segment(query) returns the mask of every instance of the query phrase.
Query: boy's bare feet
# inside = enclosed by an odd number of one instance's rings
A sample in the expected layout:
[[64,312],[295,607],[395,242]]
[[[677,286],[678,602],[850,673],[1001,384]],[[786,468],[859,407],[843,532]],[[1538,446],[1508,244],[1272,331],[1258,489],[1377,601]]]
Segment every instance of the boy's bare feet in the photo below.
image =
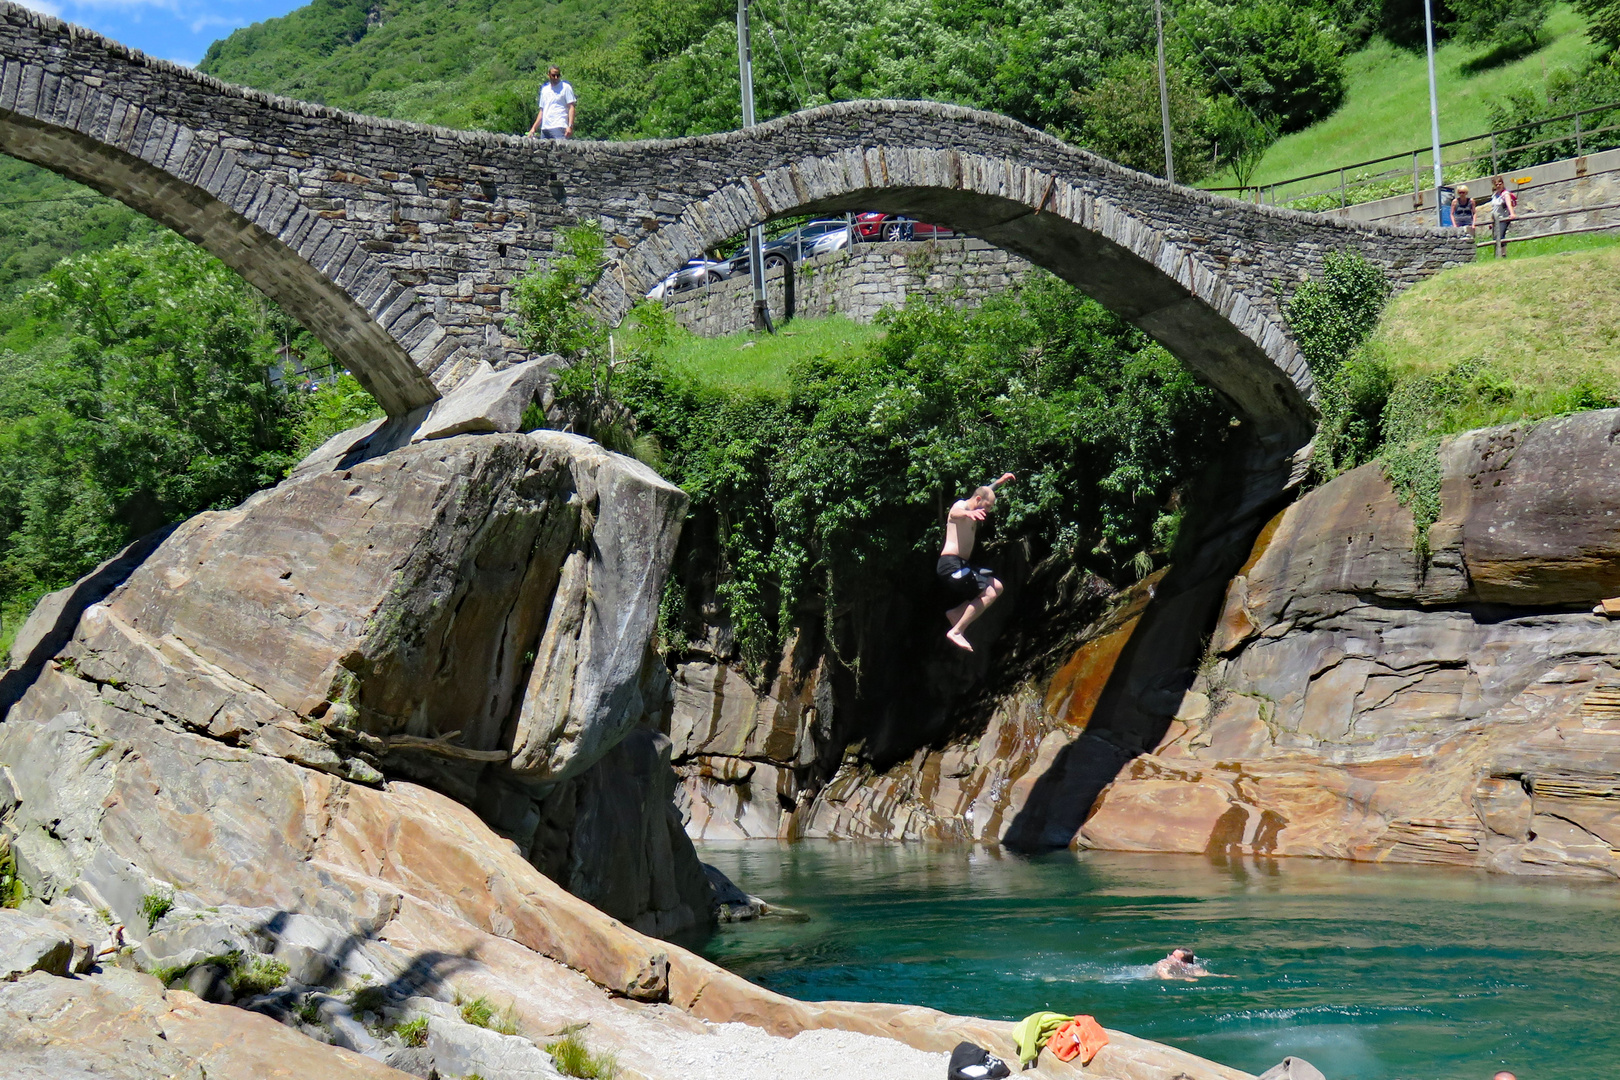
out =
[[953,644],[966,651],[970,652],[974,651],[972,646],[963,633],[954,628],[948,631],[946,637]]

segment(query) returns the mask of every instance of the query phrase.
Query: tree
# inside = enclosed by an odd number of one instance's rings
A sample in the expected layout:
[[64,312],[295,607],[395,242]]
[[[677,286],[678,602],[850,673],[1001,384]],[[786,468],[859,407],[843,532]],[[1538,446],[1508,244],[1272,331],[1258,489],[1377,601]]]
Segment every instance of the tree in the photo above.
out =
[[1177,20],[1181,32],[1173,38],[1183,66],[1206,75],[1210,92],[1235,94],[1249,108],[1274,119],[1281,133],[1296,131],[1334,112],[1345,95],[1344,42],[1335,26],[1316,11],[1282,0],[1264,0],[1234,5],[1217,4],[1211,0],[1199,0],[1183,9]]
[[1490,44],[1496,52],[1516,55],[1531,51],[1539,45],[1543,26],[1550,12],[1553,0],[1449,0],[1454,17],[1450,22],[1451,33],[1468,44]]
[[1212,168],[1217,170],[1224,166],[1231,168],[1238,187],[1246,188],[1267,151],[1277,137],[1273,126],[1230,97],[1222,96],[1213,100],[1208,113],[1208,124],[1212,145]]
[[317,344],[220,262],[171,233],[152,241],[125,244],[61,262],[18,304],[24,325],[11,326],[6,341],[27,342],[26,351],[0,355],[0,583],[0,604],[15,613],[22,600],[70,581],[133,539],[165,523],[205,510],[231,507],[256,490],[277,482],[292,463],[300,400],[271,376],[285,354],[307,353],[325,359]]
[[[1100,82],[1077,98],[1084,119],[1080,136],[1085,146],[1116,162],[1155,175],[1163,175],[1164,160],[1162,119],[1155,57],[1146,54],[1124,57],[1108,65]],[[1210,164],[1206,103],[1179,68],[1166,71],[1172,138],[1178,181],[1193,182],[1207,173]]]
[[1620,51],[1620,0],[1572,0],[1573,6],[1588,22],[1588,36],[1608,54]]

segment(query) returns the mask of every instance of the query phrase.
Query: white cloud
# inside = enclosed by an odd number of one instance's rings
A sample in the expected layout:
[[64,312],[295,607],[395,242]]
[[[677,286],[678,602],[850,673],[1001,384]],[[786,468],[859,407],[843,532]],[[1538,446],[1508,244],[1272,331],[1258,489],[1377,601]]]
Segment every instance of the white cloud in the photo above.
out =
[[16,0],[21,6],[39,13],[59,18],[62,18],[62,11],[59,5],[43,0]]

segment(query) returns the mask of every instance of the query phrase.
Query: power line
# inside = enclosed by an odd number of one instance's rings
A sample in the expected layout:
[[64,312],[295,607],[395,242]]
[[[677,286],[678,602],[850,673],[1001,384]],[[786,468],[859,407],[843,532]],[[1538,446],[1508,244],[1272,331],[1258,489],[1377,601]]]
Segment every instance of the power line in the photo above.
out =
[[[805,95],[801,94],[786,63],[785,59],[770,21],[762,12],[762,20],[769,36],[790,89],[797,99],[801,110],[805,108]],[[779,4],[779,13],[782,10]]]
[[1231,83],[1194,35],[1181,24],[1166,4],[1166,13],[1174,26],[1195,48],[1208,67],[1225,86],[1234,100],[1255,119],[1274,141],[1280,133],[1245,101],[1239,92]]
[[805,89],[806,98],[811,96],[808,73],[804,60],[804,50],[800,48],[795,36],[787,9],[787,0],[778,0],[779,10],[781,12],[784,29],[789,41],[789,49],[794,52],[800,69]]

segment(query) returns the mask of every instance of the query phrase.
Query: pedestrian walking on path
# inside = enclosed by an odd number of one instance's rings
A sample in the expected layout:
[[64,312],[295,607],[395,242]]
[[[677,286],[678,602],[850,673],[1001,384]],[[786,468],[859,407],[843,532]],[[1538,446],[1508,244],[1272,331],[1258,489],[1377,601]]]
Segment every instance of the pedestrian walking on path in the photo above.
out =
[[1510,222],[1516,219],[1516,194],[1507,190],[1504,178],[1499,175],[1492,179],[1492,193],[1491,206],[1493,214],[1493,236],[1495,243],[1495,253],[1498,258],[1505,257],[1506,245],[1505,240]]
[[572,85],[562,79],[559,67],[554,65],[549,70],[547,81],[541,84],[538,95],[538,111],[534,122],[527,134],[532,137],[538,128],[544,138],[561,140],[571,138],[574,130],[577,98]]

